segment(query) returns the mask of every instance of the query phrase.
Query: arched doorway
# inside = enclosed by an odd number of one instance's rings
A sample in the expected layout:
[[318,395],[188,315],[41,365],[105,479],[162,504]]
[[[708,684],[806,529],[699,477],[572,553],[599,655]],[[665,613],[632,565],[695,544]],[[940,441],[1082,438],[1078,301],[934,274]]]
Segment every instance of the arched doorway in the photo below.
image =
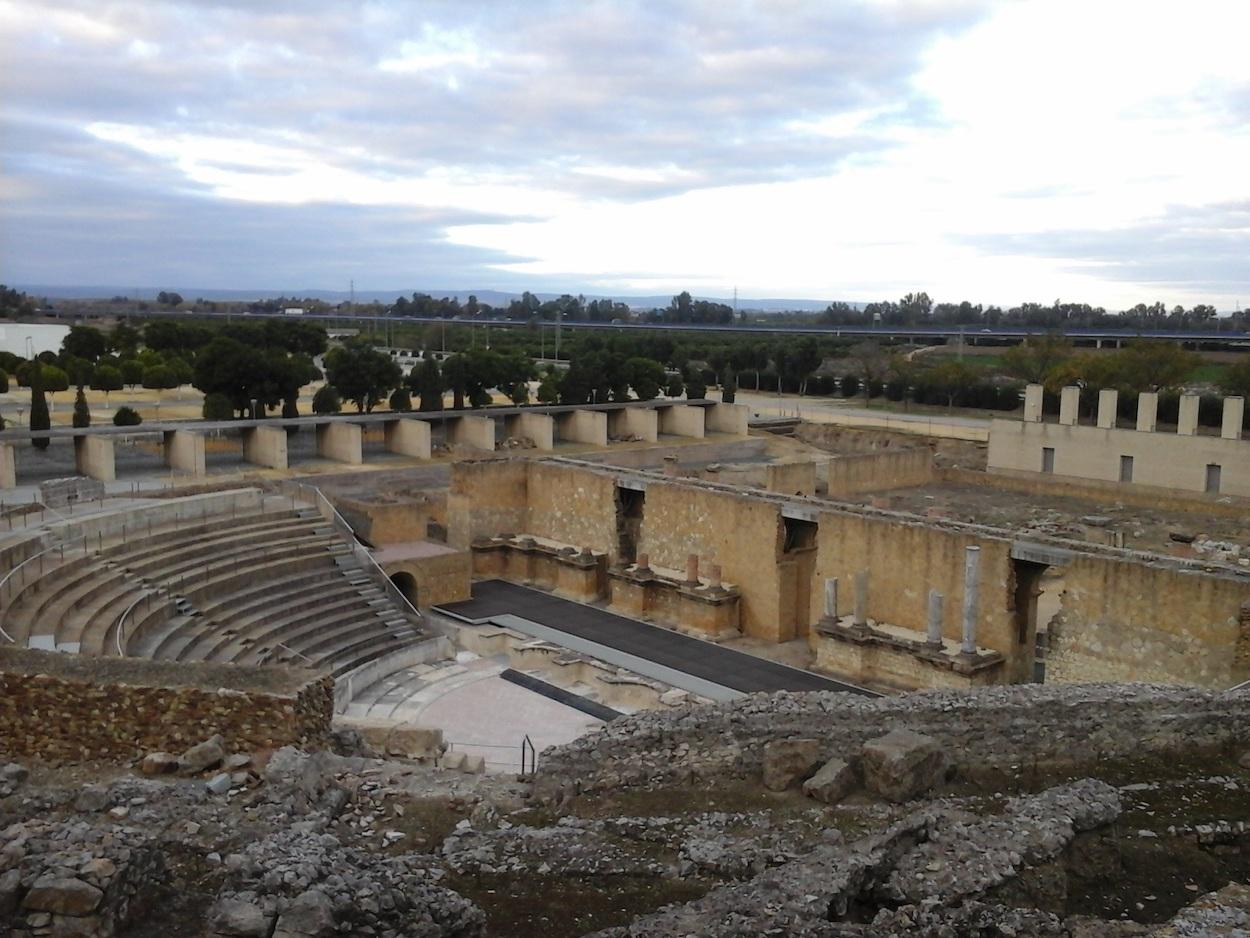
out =
[[416,581],[412,574],[402,571],[390,575],[391,581],[395,586],[404,596],[414,608],[418,608],[418,590]]

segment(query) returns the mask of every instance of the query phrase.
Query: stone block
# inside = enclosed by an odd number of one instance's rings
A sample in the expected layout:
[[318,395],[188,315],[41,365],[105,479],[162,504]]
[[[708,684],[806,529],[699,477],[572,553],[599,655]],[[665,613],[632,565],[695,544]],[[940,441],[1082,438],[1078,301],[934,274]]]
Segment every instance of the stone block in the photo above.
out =
[[803,793],[816,800],[829,804],[838,804],[857,786],[857,774],[852,764],[840,758],[833,758],[827,762],[809,779],[803,783]]
[[862,769],[866,788],[874,794],[893,802],[907,801],[931,789],[945,778],[948,768],[947,758],[935,739],[909,730],[897,729],[864,745],[862,755]]
[[289,907],[279,917],[272,938],[327,938],[336,931],[332,904],[330,898],[318,889],[310,889],[296,897]]
[[35,881],[21,904],[25,912],[45,912],[62,915],[77,916],[90,915],[100,904],[104,894],[101,890],[79,879],[44,876]]
[[209,918],[210,933],[231,938],[268,938],[272,927],[273,917],[267,914],[259,907],[251,903],[235,899],[226,899],[218,902],[211,911]]
[[771,791],[782,791],[804,779],[810,774],[820,758],[821,742],[813,738],[794,738],[770,741],[763,747],[763,785]]
[[176,772],[179,766],[179,757],[167,752],[154,752],[146,755],[140,766],[140,770],[143,775],[150,776],[172,774]]
[[83,787],[76,798],[74,804],[74,810],[85,813],[94,813],[104,810],[109,804],[109,794],[107,788],[101,785],[89,785]]
[[204,742],[190,748],[179,757],[179,770],[184,774],[195,774],[220,765],[226,756],[221,735],[215,735]]
[[445,754],[442,758],[441,763],[441,767],[448,770],[457,771],[461,770],[464,765],[466,758],[466,754],[462,751],[456,749]]
[[485,760],[483,755],[466,755],[461,769],[464,773],[477,775],[484,774],[485,770]]

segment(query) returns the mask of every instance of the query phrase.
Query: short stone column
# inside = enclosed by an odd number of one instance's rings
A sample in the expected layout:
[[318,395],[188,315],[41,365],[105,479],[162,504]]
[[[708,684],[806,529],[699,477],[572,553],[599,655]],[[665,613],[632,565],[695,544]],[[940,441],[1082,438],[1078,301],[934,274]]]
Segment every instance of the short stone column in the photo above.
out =
[[15,488],[17,483],[15,447],[8,443],[0,443],[0,488]]
[[1197,434],[1200,398],[1197,394],[1187,393],[1181,395],[1179,402],[1177,429],[1178,435],[1192,436]]
[[980,546],[970,546],[965,549],[964,589],[962,613],[962,638],[961,653],[968,655],[975,655],[977,650],[976,638],[977,628],[977,612],[979,588],[979,570]]
[[496,431],[494,419],[487,417],[468,415],[452,417],[449,426],[449,443],[493,453],[496,447]]
[[599,411],[583,410],[560,413],[555,419],[555,432],[558,440],[600,446],[606,446],[608,438],[608,422],[606,413]]
[[832,577],[826,579],[824,585],[824,617],[830,620],[836,620],[838,616],[838,578]]
[[551,415],[527,411],[505,417],[505,435],[510,438],[519,439],[529,439],[533,444],[535,449],[547,451],[554,449],[555,431],[555,420]]
[[1237,440],[1241,438],[1244,415],[1244,397],[1224,397],[1223,406],[1221,434],[1222,438]]
[[665,405],[657,408],[659,423],[659,433],[664,434],[696,438],[705,438],[705,417],[703,407],[687,405]]
[[184,430],[175,430],[163,432],[163,453],[165,465],[172,469],[196,476],[206,476],[206,442],[203,434]]
[[867,628],[867,615],[869,584],[869,571],[865,570],[856,573],[854,580],[855,589],[853,623],[856,627]]
[[1076,426],[1079,421],[1079,412],[1080,390],[1079,386],[1065,386],[1061,391],[1059,423],[1066,426]]
[[685,581],[688,585],[697,586],[699,583],[699,556],[693,553],[688,555],[686,565],[686,577]]
[[1157,424],[1158,396],[1156,392],[1141,392],[1138,397],[1138,407],[1136,429],[1140,432],[1154,432]]
[[288,443],[286,431],[281,428],[262,426],[242,428],[243,457],[246,462],[270,468],[284,470],[288,468]]
[[426,460],[430,459],[432,454],[431,430],[428,421],[412,418],[400,418],[384,422],[385,451]]
[[1114,389],[1103,389],[1099,391],[1098,404],[1097,427],[1105,429],[1112,429],[1116,427],[1118,410],[1118,391]]
[[1041,422],[1043,414],[1043,386],[1039,384],[1028,384],[1025,389],[1024,409],[1023,420],[1027,422]]
[[930,589],[928,597],[926,645],[935,648],[943,647],[942,629],[943,605],[944,598],[942,593],[935,589]]
[[315,428],[316,452],[319,457],[352,465],[359,465],[363,463],[363,435],[361,425],[338,419],[317,424]]

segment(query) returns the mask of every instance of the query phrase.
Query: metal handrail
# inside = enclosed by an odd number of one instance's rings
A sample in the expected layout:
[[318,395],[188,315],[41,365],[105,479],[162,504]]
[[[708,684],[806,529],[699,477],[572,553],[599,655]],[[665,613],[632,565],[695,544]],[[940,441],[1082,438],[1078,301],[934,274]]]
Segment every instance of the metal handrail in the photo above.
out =
[[[0,580],[0,599],[1,601],[8,583],[15,574],[29,563],[41,559],[44,555],[59,550],[63,554],[67,544],[79,540],[84,541],[84,555],[86,551],[86,540],[85,535],[68,542],[64,542],[46,548],[20,562]],[[0,624],[0,636],[11,644],[16,644],[16,640],[6,632]]]
[[[525,734],[522,741],[521,748],[521,777],[536,775],[537,769],[537,751],[528,734]],[[528,774],[526,770],[527,762],[527,752],[528,754],[528,763],[530,767]]]
[[144,594],[134,600],[123,612],[117,620],[116,637],[115,641],[117,652],[119,656],[124,656],[124,632],[125,620],[132,610],[142,602],[150,601],[153,591],[145,591]]

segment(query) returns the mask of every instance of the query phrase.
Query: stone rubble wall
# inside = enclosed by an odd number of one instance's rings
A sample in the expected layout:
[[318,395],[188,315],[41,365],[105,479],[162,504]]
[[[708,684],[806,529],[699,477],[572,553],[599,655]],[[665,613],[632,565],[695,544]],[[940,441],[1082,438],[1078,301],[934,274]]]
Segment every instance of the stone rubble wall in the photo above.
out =
[[0,751],[11,757],[35,758],[51,764],[97,759],[129,761],[149,751],[178,751],[217,733],[232,750],[243,750],[297,745],[317,748],[326,744],[331,727],[333,679],[315,672],[288,667],[258,671],[220,666],[174,664],[136,659],[87,659],[50,652],[0,648]]
[[1250,693],[1140,684],[998,686],[970,691],[939,691],[876,699],[834,692],[758,694],[725,703],[666,711],[647,711],[613,721],[599,732],[542,752],[535,787],[537,796],[550,802],[578,791],[597,791],[650,784],[760,777],[765,744],[778,739],[813,737],[821,741],[820,759],[844,758],[893,729],[906,729],[942,740],[958,772],[969,777],[981,772],[1065,769],[1077,771],[1105,760],[1160,757],[1196,758],[1250,743]]

